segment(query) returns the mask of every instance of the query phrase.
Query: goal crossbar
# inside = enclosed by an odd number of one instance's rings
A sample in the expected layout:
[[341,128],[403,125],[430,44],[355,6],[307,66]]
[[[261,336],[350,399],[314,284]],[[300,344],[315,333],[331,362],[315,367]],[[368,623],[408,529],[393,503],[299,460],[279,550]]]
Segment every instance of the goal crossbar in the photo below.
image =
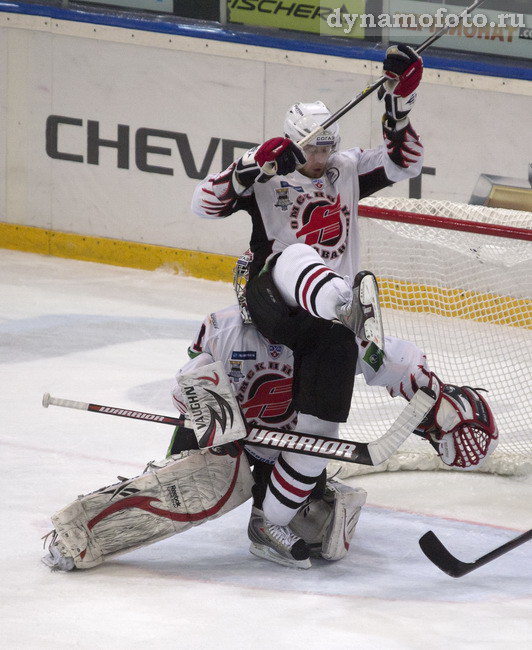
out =
[[467,232],[528,241],[532,241],[532,229],[515,227],[498,224],[476,222],[424,214],[364,205],[359,205],[359,216],[376,219],[387,220],[451,230],[459,230]]

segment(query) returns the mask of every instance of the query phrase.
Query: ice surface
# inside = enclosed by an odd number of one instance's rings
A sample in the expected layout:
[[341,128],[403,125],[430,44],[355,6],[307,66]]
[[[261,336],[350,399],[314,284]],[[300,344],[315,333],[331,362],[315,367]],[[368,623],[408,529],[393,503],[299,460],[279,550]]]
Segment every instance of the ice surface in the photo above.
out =
[[338,648],[388,650],[532,647],[532,543],[526,544],[463,578],[451,579],[426,560],[416,542],[425,531],[432,528],[457,557],[469,562],[531,527],[532,479],[465,474],[423,472],[364,476],[349,481],[368,490],[368,498],[348,557],[339,563],[315,562],[312,570],[299,572],[259,560],[249,554],[246,532],[249,504],[206,524],[88,571],[53,573],[40,563],[43,536],[50,528],[50,515],[81,494],[142,471],[147,461],[164,457],[172,427],[41,405],[42,394],[174,415],[168,393],[174,373],[186,358],[186,349],[203,315],[234,302],[230,285],[178,277],[164,272],[146,272],[0,250],[0,444],[2,452],[1,598],[2,648],[99,648],[128,649],[151,647],[187,648]]

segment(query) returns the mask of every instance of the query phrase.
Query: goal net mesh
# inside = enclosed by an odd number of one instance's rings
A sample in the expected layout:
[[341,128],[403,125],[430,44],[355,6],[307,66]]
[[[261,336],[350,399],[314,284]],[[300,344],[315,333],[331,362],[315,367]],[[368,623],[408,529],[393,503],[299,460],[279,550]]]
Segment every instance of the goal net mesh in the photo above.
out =
[[[467,231],[467,227],[452,221],[453,229],[432,226],[438,219],[422,219],[423,225],[407,223],[399,211],[448,219],[503,226],[507,234],[514,228],[532,230],[532,213],[430,200],[373,198],[364,200],[360,206],[361,250],[361,268],[373,271],[378,277],[385,333],[415,342],[425,353],[431,368],[444,382],[485,388],[499,429],[500,445],[483,467],[483,471],[505,474],[532,473],[532,241]],[[385,389],[367,386],[362,377],[357,375],[349,420],[341,426],[341,437],[368,442],[382,436],[406,404],[402,398],[391,398]],[[330,471],[341,478],[370,471],[413,469],[449,469],[439,459],[429,443],[416,436],[411,436],[390,460],[376,468],[344,463],[331,463]],[[365,206],[396,211],[385,220],[365,217]]]

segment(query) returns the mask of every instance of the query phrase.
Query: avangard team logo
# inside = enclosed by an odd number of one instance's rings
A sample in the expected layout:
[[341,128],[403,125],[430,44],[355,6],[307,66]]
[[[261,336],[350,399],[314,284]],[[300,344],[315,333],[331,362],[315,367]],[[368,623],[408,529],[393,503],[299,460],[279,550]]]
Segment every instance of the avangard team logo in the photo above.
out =
[[259,375],[252,381],[247,394],[247,400],[241,404],[247,422],[257,419],[269,426],[281,426],[288,422],[294,417],[295,413],[292,403],[292,377],[286,377],[277,373],[270,373],[263,375]]
[[300,214],[300,222],[302,225],[296,233],[297,238],[302,240],[310,246],[323,246],[329,248],[333,247],[340,243],[345,237],[347,230],[347,225],[344,225],[344,219],[348,216],[349,212],[346,208],[342,208],[339,194],[333,202],[324,197],[310,202],[305,206]]

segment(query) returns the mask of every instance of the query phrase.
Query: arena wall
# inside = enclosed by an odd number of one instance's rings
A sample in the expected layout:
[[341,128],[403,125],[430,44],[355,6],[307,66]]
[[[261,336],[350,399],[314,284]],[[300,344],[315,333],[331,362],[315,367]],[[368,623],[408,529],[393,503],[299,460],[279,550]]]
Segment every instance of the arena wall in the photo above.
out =
[[[225,277],[229,262],[223,257],[241,254],[249,240],[250,226],[248,216],[241,213],[223,221],[201,221],[190,212],[190,200],[197,181],[208,173],[219,170],[253,144],[280,133],[285,109],[296,101],[322,99],[334,111],[380,76],[381,63],[249,45],[2,11],[0,20],[0,246],[148,268],[169,264],[185,272],[212,277]],[[532,147],[532,134],[528,128],[532,90],[530,81],[428,69],[413,115],[413,123],[422,136],[426,150],[425,171],[420,181],[397,185],[382,193],[468,202],[481,173],[526,180]],[[373,95],[341,120],[342,146],[376,147],[381,142],[380,121],[382,107]],[[212,253],[208,262],[196,252]]]

